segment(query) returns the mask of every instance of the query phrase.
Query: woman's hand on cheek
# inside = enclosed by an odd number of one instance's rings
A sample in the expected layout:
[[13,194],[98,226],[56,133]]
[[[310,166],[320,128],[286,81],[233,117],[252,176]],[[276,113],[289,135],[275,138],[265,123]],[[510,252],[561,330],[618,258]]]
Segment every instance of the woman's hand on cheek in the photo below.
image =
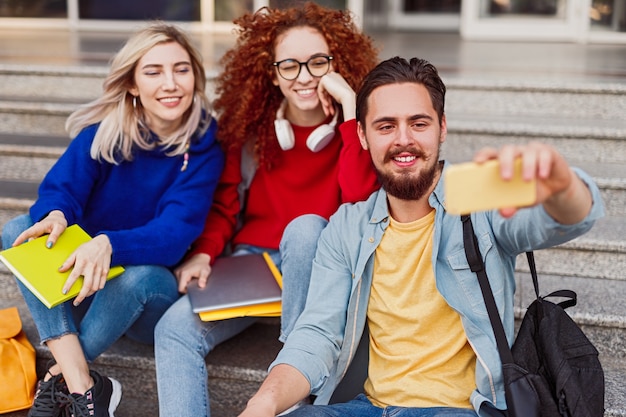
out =
[[334,106],[333,100],[342,106],[345,120],[349,120],[355,117],[356,99],[356,93],[339,73],[331,72],[321,77],[318,87],[318,92],[322,106],[326,115],[333,115],[336,110]]

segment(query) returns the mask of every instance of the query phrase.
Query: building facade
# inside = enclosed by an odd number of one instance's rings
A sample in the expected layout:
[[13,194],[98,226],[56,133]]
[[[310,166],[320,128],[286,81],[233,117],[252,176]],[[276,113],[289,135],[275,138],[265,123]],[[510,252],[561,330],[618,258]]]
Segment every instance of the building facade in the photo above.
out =
[[[366,30],[439,31],[458,32],[465,40],[491,40],[550,41],[588,43],[626,43],[626,0],[337,0],[320,0],[316,2],[330,7],[351,9]],[[247,11],[252,11],[264,6],[281,7],[301,2],[300,0],[7,0],[0,0],[0,28],[66,28],[70,30],[128,30],[134,28],[138,21],[157,18],[177,22],[191,30],[206,32],[230,32],[232,19]]]

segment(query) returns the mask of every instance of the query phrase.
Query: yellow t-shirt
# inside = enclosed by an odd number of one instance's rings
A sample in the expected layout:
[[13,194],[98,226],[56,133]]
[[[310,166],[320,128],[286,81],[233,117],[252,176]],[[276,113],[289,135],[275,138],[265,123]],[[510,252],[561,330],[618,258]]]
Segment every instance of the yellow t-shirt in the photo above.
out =
[[369,374],[365,384],[365,393],[373,404],[380,407],[391,406],[416,407],[446,407],[471,408],[470,395],[475,388],[475,355],[469,344],[458,313],[449,306],[437,290],[431,261],[435,210],[428,215],[412,223],[399,223],[391,219],[383,238],[375,253],[374,275],[367,313],[370,335]]

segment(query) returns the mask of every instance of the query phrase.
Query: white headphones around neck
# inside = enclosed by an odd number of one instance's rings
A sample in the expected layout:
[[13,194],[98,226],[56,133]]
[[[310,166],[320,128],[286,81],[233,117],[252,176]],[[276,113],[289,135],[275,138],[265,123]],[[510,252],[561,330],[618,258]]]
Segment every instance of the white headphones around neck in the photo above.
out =
[[[306,141],[307,147],[313,152],[317,152],[324,148],[334,137],[339,112],[336,110],[332,120],[329,124],[323,124],[316,128],[308,137]],[[275,130],[280,147],[284,150],[291,150],[295,145],[295,137],[290,122],[284,118],[284,114],[288,100],[284,99],[277,112],[275,122]]]

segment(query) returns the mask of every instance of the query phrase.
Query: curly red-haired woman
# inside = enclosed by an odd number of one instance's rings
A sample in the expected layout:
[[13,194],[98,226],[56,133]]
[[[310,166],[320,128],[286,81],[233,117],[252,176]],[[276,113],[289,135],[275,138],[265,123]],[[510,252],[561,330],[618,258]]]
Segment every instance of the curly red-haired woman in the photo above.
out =
[[[368,152],[362,149],[357,135],[355,116],[355,92],[364,77],[377,63],[377,52],[370,38],[359,31],[348,12],[307,3],[300,7],[281,9],[265,8],[234,20],[239,29],[237,44],[221,59],[224,69],[217,79],[215,109],[218,114],[218,138],[227,153],[226,167],[219,183],[203,234],[196,240],[186,260],[175,272],[181,293],[194,278],[203,287],[210,275],[212,262],[230,246],[233,255],[268,252],[283,274],[283,308],[280,339],[284,341],[304,306],[312,263],[319,235],[330,217],[342,203],[364,200],[379,187]],[[187,296],[183,296],[166,313],[157,326],[155,350],[160,413],[164,416],[206,416],[210,415],[205,357],[217,344],[240,332],[254,322],[252,316],[204,323],[193,313]]]

